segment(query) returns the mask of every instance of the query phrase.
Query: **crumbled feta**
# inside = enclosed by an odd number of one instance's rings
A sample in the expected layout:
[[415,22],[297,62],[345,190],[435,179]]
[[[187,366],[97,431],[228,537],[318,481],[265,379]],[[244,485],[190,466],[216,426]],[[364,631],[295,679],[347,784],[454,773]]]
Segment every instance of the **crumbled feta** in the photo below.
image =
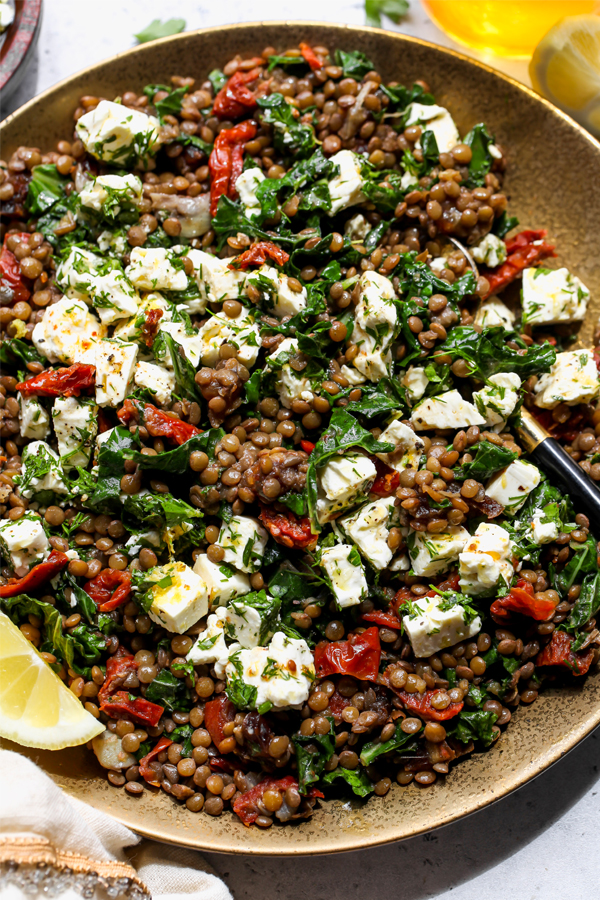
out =
[[479,412],[485,419],[485,423],[490,426],[497,425],[505,421],[513,412],[519,400],[519,391],[521,384],[521,380],[517,373],[497,373],[489,377],[487,385],[482,389],[473,393],[473,400]]
[[589,298],[589,291],[585,285],[565,268],[551,270],[541,267],[539,268],[528,268],[523,271],[522,290],[523,323],[534,325],[576,322],[584,319]]
[[401,381],[402,386],[404,387],[407,393],[408,400],[412,403],[416,402],[422,398],[429,383],[429,380],[426,375],[424,367],[414,366],[411,365],[406,371]]
[[56,304],[46,307],[42,320],[35,325],[32,337],[35,348],[52,363],[62,363],[71,365],[83,358],[106,333],[106,328],[90,311],[84,301],[63,297]]
[[66,259],[61,262],[57,269],[56,275],[57,283],[70,295],[77,299],[87,297],[96,309],[103,324],[108,326],[121,318],[134,315],[137,311],[140,298],[136,291],[128,280],[119,262],[113,258],[103,258],[81,247],[74,246]]
[[294,338],[285,338],[268,358],[267,363],[267,369],[278,371],[275,387],[283,407],[290,409],[295,399],[311,400],[313,396],[311,383],[309,379],[293,369],[287,361],[291,357],[298,353],[298,340]]
[[243,572],[250,573],[257,571],[260,567],[267,542],[268,534],[257,519],[245,516],[235,516],[227,523],[222,524],[219,534],[218,543],[225,551],[223,561],[228,564]]
[[138,361],[135,368],[134,375],[134,383],[139,387],[149,390],[156,398],[159,404],[165,405],[171,400],[172,392],[175,390],[176,382],[174,374],[170,371],[158,365],[142,361]]
[[543,509],[536,509],[533,514],[531,524],[531,528],[533,540],[539,545],[554,541],[558,537],[559,529],[557,522],[553,519],[547,516]]
[[343,531],[358,547],[362,554],[374,568],[382,570],[388,566],[393,556],[393,552],[389,547],[387,543],[391,526],[398,522],[398,512],[395,506],[396,498],[394,496],[384,498],[368,503],[357,511],[338,519],[336,523]]
[[96,241],[98,248],[103,252],[111,252],[118,257],[123,257],[129,249],[129,245],[124,234],[117,231],[104,230],[98,234]]
[[434,104],[429,105],[414,102],[407,107],[408,117],[405,123],[405,127],[417,124],[423,125],[423,131],[428,130],[434,134],[439,152],[444,153],[453,149],[460,141],[460,136],[457,128],[448,110]]
[[137,110],[133,110],[118,103],[102,100],[95,108],[81,117],[76,123],[76,133],[86,149],[92,156],[105,162],[125,165],[143,161],[158,149],[160,125],[157,119]]
[[363,374],[356,369],[344,364],[340,369],[340,375],[345,378],[351,386],[356,386],[364,384],[367,380]]
[[494,234],[489,233],[475,245],[470,248],[473,258],[477,263],[485,265],[490,268],[494,268],[505,262],[507,257],[507,251],[505,242]]
[[209,615],[207,619],[207,628],[199,634],[196,642],[190,650],[186,658],[195,665],[206,665],[215,664],[217,669],[218,677],[223,677],[229,654],[229,650],[225,641],[224,620],[218,613],[223,612],[220,608],[216,614]]
[[413,570],[416,575],[429,577],[445,571],[453,563],[457,560],[466,543],[470,537],[469,533],[463,526],[449,526],[448,531],[438,534],[433,534],[417,532],[410,532],[407,539],[408,550]]
[[104,339],[96,344],[96,402],[101,406],[109,405],[115,407],[122,403],[128,392],[128,386],[132,379],[135,368],[138,350],[138,344],[123,341]]
[[362,214],[358,213],[346,222],[344,228],[344,234],[352,241],[363,241],[372,229],[371,225]]
[[201,579],[191,568],[181,561],[176,561],[153,569],[148,573],[155,584],[151,589],[152,595],[152,604],[148,613],[151,619],[171,632],[183,634],[208,612],[208,601],[205,586]]
[[42,440],[49,434],[50,428],[50,419],[48,414],[36,396],[24,394],[20,392],[18,393],[19,411],[19,424],[21,437],[37,440]]
[[247,575],[230,568],[229,566],[212,562],[204,552],[197,556],[194,566],[194,571],[202,579],[207,592],[209,608],[225,605],[233,598],[246,594],[250,592],[250,581]]
[[378,440],[382,442],[388,442],[394,444],[395,448],[391,453],[377,453],[378,458],[391,468],[401,471],[407,468],[418,468],[425,445],[423,440],[415,433],[413,429],[398,420],[393,420],[382,433]]
[[489,327],[501,325],[507,329],[512,329],[515,321],[515,314],[508,308],[504,302],[495,296],[492,296],[481,303],[475,315],[474,324],[482,327]]
[[52,414],[53,427],[57,438],[59,455],[64,468],[69,469],[78,466],[87,467],[98,428],[98,408],[96,404],[86,398],[64,397],[58,397],[54,403]]
[[589,403],[596,399],[600,388],[599,375],[592,351],[587,349],[558,353],[554,364],[549,373],[541,375],[534,389],[536,406],[548,409],[552,409],[562,403],[569,405],[575,405],[581,403]]
[[67,495],[69,491],[64,481],[62,468],[58,457],[48,444],[42,441],[34,441],[25,446],[22,451],[22,469],[20,477],[20,493],[25,499],[39,498],[42,492],[50,492],[45,495]]
[[467,542],[459,557],[460,588],[465,594],[474,595],[488,593],[497,586],[500,591],[505,592],[510,585],[514,572],[512,562],[513,546],[509,533],[502,527],[493,523],[481,523],[473,535]]
[[459,391],[455,389],[424,400],[412,411],[411,420],[416,430],[447,429],[460,429],[472,426],[485,424],[485,418],[480,414],[475,405],[463,399]]
[[333,216],[344,209],[364,202],[366,198],[362,191],[363,181],[361,174],[361,158],[350,150],[341,150],[330,158],[330,161],[340,168],[340,172],[329,183],[329,189],[332,205],[329,215]]
[[283,632],[276,632],[267,647],[255,647],[251,649],[242,649],[230,655],[226,668],[226,677],[230,683],[238,680],[256,689],[256,695],[251,705],[259,709],[266,704],[277,708],[298,707],[308,699],[310,687],[315,678],[314,656],[305,641],[288,638]]
[[228,268],[232,258],[221,259],[202,250],[190,249],[187,254],[194,266],[194,275],[202,298],[207,302],[219,303],[229,299],[239,299],[243,294],[247,273],[241,270]]
[[371,381],[378,382],[387,374],[391,356],[389,349],[393,339],[397,318],[394,287],[389,279],[375,271],[365,271],[360,279],[360,298],[354,313],[354,327],[351,340],[360,348],[354,360],[354,367]]
[[540,482],[541,478],[539,470],[533,464],[520,460],[516,460],[490,480],[486,488],[486,494],[504,506],[504,513],[511,515],[523,506],[528,495]]
[[317,502],[317,519],[322,524],[332,520],[341,511],[357,503],[367,495],[376,477],[377,471],[373,463],[368,457],[358,453],[349,453],[343,456],[338,455],[331,458],[319,472],[319,498]]
[[40,562],[49,546],[48,539],[39,516],[31,511],[26,511],[23,516],[15,521],[8,519],[0,520],[0,549],[6,562],[12,565],[17,576],[21,577],[27,573],[32,565]]
[[245,208],[245,214],[247,218],[251,218],[261,212],[261,207],[256,194],[256,190],[261,182],[265,180],[265,176],[259,167],[251,167],[243,172],[237,179],[235,183],[235,188],[239,196],[241,202]]
[[79,194],[79,198],[81,205],[99,212],[109,213],[115,216],[123,209],[129,209],[139,206],[142,196],[142,183],[140,178],[128,172],[125,176],[115,175],[102,175],[87,183]]
[[130,264],[125,271],[125,273],[133,285],[140,290],[149,291],[163,290],[174,291],[185,291],[189,283],[181,259],[164,247],[153,248],[135,247],[131,250],[130,259]]
[[225,620],[225,632],[228,638],[238,643],[244,648],[252,648],[266,643],[274,632],[281,600],[268,596],[264,590],[255,594],[242,597],[231,601],[226,609],[218,609],[217,613]]
[[214,366],[220,359],[219,353],[221,346],[225,343],[230,344],[236,348],[236,358],[248,368],[252,367],[256,362],[261,344],[260,330],[248,308],[242,306],[241,312],[237,318],[231,318],[222,312],[214,315],[198,330],[198,336],[200,343],[200,352],[202,364],[208,366]]
[[368,588],[365,575],[365,571],[360,559],[360,555],[354,545],[344,544],[339,544],[322,550],[320,564],[324,569],[330,581],[333,593],[339,608],[341,609],[357,605],[367,596]]
[[482,622],[478,615],[469,623],[463,606],[458,603],[443,610],[439,607],[447,605],[441,596],[426,597],[413,603],[413,607],[419,612],[416,616],[403,615],[404,629],[409,638],[415,657],[420,658],[428,657],[459,642],[475,636],[481,630]]

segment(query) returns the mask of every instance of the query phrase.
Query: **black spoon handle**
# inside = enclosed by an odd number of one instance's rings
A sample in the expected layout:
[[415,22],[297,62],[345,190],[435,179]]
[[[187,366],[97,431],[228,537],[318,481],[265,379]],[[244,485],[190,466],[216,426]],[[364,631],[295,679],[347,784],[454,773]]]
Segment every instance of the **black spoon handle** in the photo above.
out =
[[576,511],[587,515],[593,530],[600,531],[600,488],[566,452],[562,446],[541,426],[528,410],[522,408],[521,413],[521,425],[517,429],[520,438],[531,460],[548,475],[550,481],[570,497]]

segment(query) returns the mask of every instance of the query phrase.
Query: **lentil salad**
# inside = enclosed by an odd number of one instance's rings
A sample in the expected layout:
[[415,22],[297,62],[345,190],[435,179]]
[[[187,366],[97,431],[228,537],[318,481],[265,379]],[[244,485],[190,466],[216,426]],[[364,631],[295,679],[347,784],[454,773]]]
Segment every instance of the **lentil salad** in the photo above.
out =
[[[98,98],[82,98],[76,136],[49,154],[23,147],[8,164],[0,194],[9,223],[3,256],[3,363],[16,371],[4,377],[5,519],[36,527],[30,558],[17,560],[6,544],[4,607],[108,730],[94,748],[112,783],[136,794],[154,783],[194,810],[219,815],[226,806],[262,827],[309,813],[319,794],[344,781],[360,796],[386,793],[392,782],[430,784],[458,757],[494,741],[517,704],[533,702],[551,664],[582,676],[596,659],[597,549],[586,520],[526,461],[509,426],[522,401],[534,409],[596,478],[594,401],[599,386],[591,352],[556,353],[557,333],[566,347],[571,324],[585,315],[586,289],[572,274],[536,265],[554,252],[540,231],[511,237],[502,184],[505,157],[482,124],[461,140],[448,112],[434,104],[426,86],[383,85],[367,59],[305,46],[278,57],[271,48],[254,60],[234,60],[195,91],[190,78],[121,97],[127,111],[157,111],[121,146],[104,124],[122,113]],[[60,575],[52,593],[30,581],[38,562],[51,547]],[[495,295],[523,271],[523,315]],[[459,238],[482,268],[477,277],[449,235]],[[60,640],[48,638],[51,611],[58,615]],[[47,362],[70,366],[50,377]],[[112,337],[102,362],[96,344]]]

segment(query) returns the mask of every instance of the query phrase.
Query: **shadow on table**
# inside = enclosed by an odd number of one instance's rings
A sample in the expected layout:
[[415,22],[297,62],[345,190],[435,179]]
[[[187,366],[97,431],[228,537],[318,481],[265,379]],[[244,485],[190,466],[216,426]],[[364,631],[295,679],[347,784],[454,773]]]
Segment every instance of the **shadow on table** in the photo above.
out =
[[392,845],[339,855],[292,858],[256,857],[245,856],[234,858],[220,854],[204,853],[229,886],[236,900],[253,900],[258,895],[264,900],[297,900],[310,895],[311,900],[336,900],[340,898],[372,900],[386,896],[398,897],[401,884],[401,900],[425,900],[474,878],[516,853],[563,816],[597,780],[600,761],[600,729],[567,755],[562,761],[516,792],[485,809],[442,829]]

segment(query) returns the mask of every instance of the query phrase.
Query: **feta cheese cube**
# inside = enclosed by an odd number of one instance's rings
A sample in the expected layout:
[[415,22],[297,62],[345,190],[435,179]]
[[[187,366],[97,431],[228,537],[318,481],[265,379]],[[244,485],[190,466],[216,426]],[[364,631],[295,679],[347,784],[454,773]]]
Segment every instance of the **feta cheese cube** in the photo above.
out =
[[362,162],[358,155],[349,150],[341,150],[329,158],[341,171],[329,182],[329,189],[332,205],[328,215],[333,216],[344,209],[364,202],[366,198],[362,191],[363,181],[361,173]]
[[289,287],[290,278],[286,275],[280,272],[277,276],[277,293],[275,299],[275,303],[272,311],[277,317],[281,318],[294,315],[306,308],[308,295],[307,290],[303,285],[300,291],[294,291]]
[[453,149],[460,141],[460,136],[457,128],[448,110],[434,104],[428,105],[415,102],[410,104],[407,108],[408,116],[404,128],[420,123],[423,127],[423,131],[428,130],[434,134],[439,152],[446,153]]
[[161,312],[159,320],[159,330],[172,321],[174,308],[159,292],[152,292],[145,295],[141,300],[135,315],[127,320],[123,319],[116,323],[112,336],[123,341],[134,341],[140,344],[141,348],[146,353],[148,349],[145,340],[145,336],[142,330],[147,321],[147,314],[153,310],[157,310]]
[[358,453],[349,453],[344,456],[338,455],[332,457],[318,473],[319,487],[319,497],[317,501],[317,517],[319,522],[323,524],[334,519],[339,512],[357,503],[367,495],[376,477],[377,471],[371,460],[367,457]]
[[416,430],[449,429],[458,429],[467,428],[473,425],[485,425],[485,418],[480,414],[475,405],[463,399],[459,391],[455,389],[426,399],[412,410],[411,421]]
[[395,302],[396,297],[393,285],[389,279],[375,271],[366,271],[360,278],[360,298],[355,310],[352,340],[360,349],[354,360],[354,367],[372,382],[379,382],[388,372],[388,366],[391,361],[390,346],[393,340],[397,319],[397,312]]
[[261,169],[257,167],[251,167],[243,172],[236,180],[235,187],[241,202],[245,208],[245,214],[247,218],[251,218],[261,212],[261,206],[256,194],[256,191],[261,182],[265,180],[265,176]]
[[122,403],[128,392],[128,387],[134,373],[138,349],[138,344],[115,340],[104,339],[96,344],[96,402],[101,406],[111,406],[115,407]]
[[51,500],[54,495],[69,495],[69,490],[64,481],[62,468],[58,457],[48,444],[42,441],[34,441],[25,446],[22,451],[22,469],[19,477],[20,493],[25,499],[31,499],[35,497],[38,502],[47,498]]
[[505,242],[494,234],[489,233],[471,248],[471,253],[475,261],[480,264],[483,264],[490,268],[494,268],[505,262],[507,257],[507,251]]
[[134,247],[131,251],[130,258],[130,264],[125,271],[125,273],[133,285],[140,290],[149,291],[163,290],[172,291],[184,291],[188,286],[188,278],[183,267],[183,261],[172,252],[163,247],[155,248]]
[[521,378],[515,373],[498,373],[489,377],[487,385],[482,389],[473,393],[473,400],[479,412],[485,419],[486,424],[492,426],[502,423],[512,414],[519,400],[519,391],[521,384]]
[[194,566],[194,571],[202,580],[207,591],[209,608],[226,605],[232,599],[249,593],[251,589],[248,576],[225,565],[211,562],[204,552],[197,556]]
[[21,436],[25,438],[37,440],[42,440],[49,434],[50,428],[50,419],[48,414],[36,396],[24,394],[20,392],[18,393],[19,411],[19,423]]
[[106,328],[90,311],[84,301],[64,297],[56,303],[46,308],[42,320],[35,325],[32,336],[34,345],[38,351],[52,363],[63,363],[69,366],[78,361],[106,335]]
[[58,449],[63,467],[68,470],[77,466],[87,467],[98,428],[98,406],[86,398],[64,397],[58,397],[54,403],[52,414],[53,425],[58,443]]
[[558,537],[559,529],[557,522],[546,514],[543,509],[536,509],[533,514],[531,523],[532,537],[535,542],[539,545],[552,542]]
[[408,550],[413,570],[416,575],[430,577],[446,571],[458,558],[470,536],[469,532],[463,526],[449,526],[448,531],[438,534],[433,534],[417,532],[410,532],[407,539]]
[[483,327],[490,327],[500,325],[509,330],[513,328],[515,320],[515,315],[506,305],[503,301],[496,297],[492,296],[481,303],[475,315],[474,324]]
[[235,516],[227,523],[222,524],[219,535],[218,542],[225,552],[223,561],[228,564],[243,572],[252,573],[259,569],[268,539],[268,534],[257,519],[245,516]]
[[290,409],[295,399],[311,400],[313,396],[311,383],[309,379],[292,368],[286,360],[298,353],[298,340],[294,338],[285,338],[268,358],[267,363],[267,369],[278,372],[275,388],[284,407]]
[[111,231],[107,229],[99,233],[95,243],[102,252],[110,252],[119,257],[123,257],[130,248],[124,234],[117,231]]
[[202,617],[206,615],[208,608],[208,600],[205,586],[201,579],[191,568],[181,561],[176,561],[153,569],[149,573],[155,584],[151,589],[152,595],[152,604],[148,613],[151,619],[171,632],[183,634]]
[[174,374],[161,366],[143,361],[138,361],[135,368],[134,377],[134,382],[138,387],[145,388],[154,394],[159,404],[164,405],[171,401],[172,392],[175,390],[176,382]]
[[379,499],[363,506],[358,511],[340,518],[336,523],[342,530],[358,547],[362,554],[374,568],[380,570],[386,568],[392,559],[394,553],[389,547],[387,541],[391,527],[398,522],[398,515],[395,505],[396,498],[393,496]]
[[541,267],[539,268],[528,268],[523,271],[522,290],[523,323],[533,325],[576,322],[584,319],[589,298],[589,291],[585,285],[565,268],[551,270]]
[[225,633],[229,639],[237,642],[244,648],[252,648],[266,643],[273,634],[276,629],[277,616],[281,605],[281,599],[270,597],[264,590],[231,601],[226,609],[220,609],[216,611],[225,621]]
[[219,677],[223,677],[229,654],[229,650],[226,643],[224,629],[225,621],[218,613],[223,612],[220,608],[217,614],[208,615],[206,629],[198,635],[198,639],[189,652],[186,658],[195,665],[203,665],[217,664]]
[[229,683],[237,681],[255,688],[257,693],[250,705],[258,709],[266,705],[277,708],[298,707],[308,699],[310,688],[316,676],[312,652],[305,641],[289,638],[282,632],[276,632],[268,647],[255,647],[251,649],[242,649],[230,655],[226,668],[226,676]]
[[413,429],[398,420],[393,420],[386,428],[379,437],[379,442],[388,442],[394,444],[395,448],[391,453],[377,453],[376,456],[389,466],[397,471],[402,471],[407,468],[418,468],[425,445],[422,439],[415,433]]
[[[159,325],[159,332],[164,332],[170,334],[176,343],[183,348],[186,357],[195,369],[199,366],[205,342],[200,334],[200,331],[194,328],[193,333],[188,334],[185,325],[180,322],[165,322],[165,325]],[[173,368],[172,360],[169,352],[167,352],[161,362],[165,366]]]
[[431,598],[427,597],[414,602],[413,606],[418,612],[416,616],[403,615],[403,624],[410,641],[415,657],[420,658],[428,657],[459,642],[473,637],[481,630],[482,622],[479,615],[469,622],[464,609],[460,603],[443,610],[439,607],[446,604],[441,596]]
[[86,296],[96,309],[103,324],[108,326],[121,318],[134,315],[137,311],[140,298],[126,277],[118,261],[112,258],[103,258],[83,248],[74,246],[66,259],[61,262],[56,271],[57,282],[69,296],[79,299]]
[[528,495],[540,482],[541,478],[539,470],[532,464],[521,460],[517,460],[493,477],[486,487],[486,494],[504,506],[504,512],[511,516],[522,507],[526,500]]
[[340,373],[348,382],[350,386],[356,386],[364,384],[367,380],[363,374],[356,369],[344,364],[340,369]]
[[460,590],[469,595],[487,594],[497,587],[500,592],[505,593],[509,588],[514,572],[511,560],[513,553],[513,546],[509,533],[502,527],[493,523],[481,523],[472,537],[468,540],[459,556]]
[[598,370],[591,350],[583,349],[581,350],[558,353],[554,364],[549,373],[543,374],[539,379],[534,389],[536,406],[548,409],[553,409],[561,403],[572,405],[592,402],[597,398],[600,387]]
[[249,309],[243,306],[240,315],[236,318],[230,318],[224,313],[214,314],[198,331],[198,336],[200,343],[200,352],[202,364],[208,366],[214,366],[220,358],[219,353],[222,343],[228,343],[236,347],[236,358],[248,368],[252,367],[256,362],[261,344],[260,331]]
[[344,233],[351,241],[360,242],[364,240],[372,229],[371,225],[361,213],[358,213],[346,222],[344,228]]
[[125,176],[115,175],[102,175],[85,184],[79,195],[80,205],[111,216],[117,216],[122,209],[132,209],[139,206],[142,196],[142,183],[140,178],[128,172]]
[[18,578],[28,573],[31,566],[41,561],[49,546],[48,539],[39,516],[28,510],[25,514],[15,521],[8,519],[0,519],[0,549],[7,564],[12,565]]
[[354,545],[344,544],[338,544],[333,547],[322,549],[320,564],[324,569],[330,581],[332,590],[339,609],[357,605],[367,597],[368,591],[364,568],[360,560],[360,556]]
[[146,160],[148,156],[155,154],[159,144],[160,125],[157,119],[142,112],[128,108],[119,103],[102,100],[95,108],[81,117],[76,123],[76,133],[88,152],[96,158],[108,163],[130,165]]
[[402,386],[404,387],[407,393],[408,400],[413,403],[421,399],[426,391],[429,381],[425,373],[425,368],[411,365],[406,371],[401,381]]
[[187,254],[194,266],[194,276],[204,302],[220,303],[228,299],[239,299],[243,296],[247,275],[245,271],[228,268],[232,258],[221,259],[204,251],[192,249]]

